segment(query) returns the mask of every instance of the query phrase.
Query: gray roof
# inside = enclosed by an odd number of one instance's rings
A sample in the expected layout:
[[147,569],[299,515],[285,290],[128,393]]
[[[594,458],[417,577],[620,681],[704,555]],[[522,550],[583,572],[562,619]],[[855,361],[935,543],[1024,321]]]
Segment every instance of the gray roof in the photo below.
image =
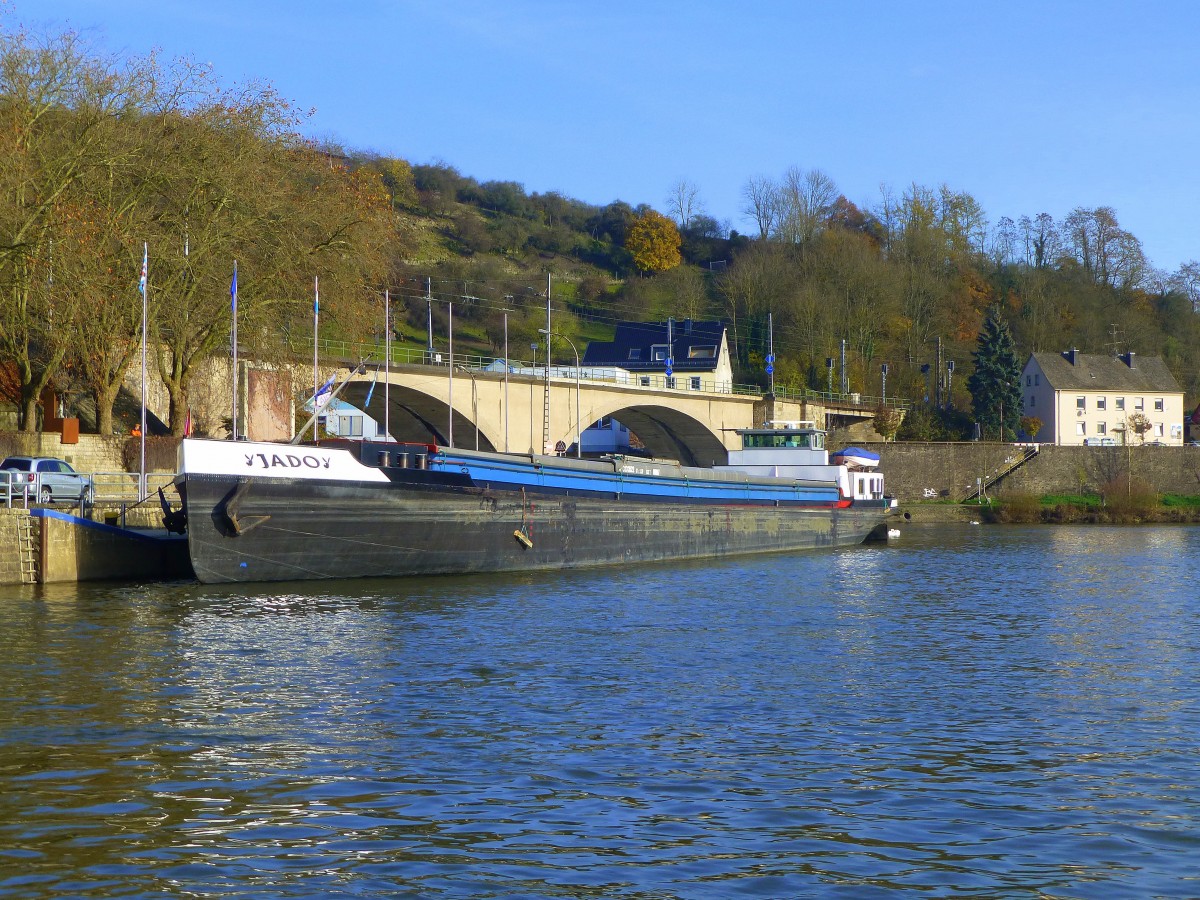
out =
[[1031,360],[1036,361],[1051,387],[1062,390],[1183,393],[1161,357],[1132,355],[1133,366],[1128,365],[1129,354],[1120,357],[1074,352],[1074,364],[1068,358],[1072,353],[1031,353]]

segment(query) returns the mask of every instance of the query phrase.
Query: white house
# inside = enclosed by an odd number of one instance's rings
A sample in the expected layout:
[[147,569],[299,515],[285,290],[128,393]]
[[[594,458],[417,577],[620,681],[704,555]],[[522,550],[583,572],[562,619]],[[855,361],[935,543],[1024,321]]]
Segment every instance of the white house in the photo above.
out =
[[[321,398],[321,421],[329,434],[345,438],[373,441],[392,441],[390,437],[384,433],[382,425],[359,408],[339,399],[328,402],[326,395]],[[305,410],[311,413],[313,407],[310,399],[305,405]]]
[[[1132,352],[1118,356],[1083,354],[1073,349],[1062,353],[1032,353],[1022,371],[1023,415],[1039,418],[1043,424],[1035,439],[1042,442],[1066,445],[1155,442],[1172,445],[1183,445],[1183,392],[1160,357],[1138,357]],[[1142,414],[1150,421],[1150,430],[1140,437],[1129,429],[1129,417],[1136,413]]]

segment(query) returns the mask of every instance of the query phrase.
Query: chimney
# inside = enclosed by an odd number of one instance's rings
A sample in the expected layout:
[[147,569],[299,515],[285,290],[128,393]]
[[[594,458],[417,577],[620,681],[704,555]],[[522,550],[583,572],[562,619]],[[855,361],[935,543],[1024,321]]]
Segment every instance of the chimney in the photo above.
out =
[[1135,352],[1129,350],[1124,356],[1124,360],[1128,366],[1131,370],[1136,368],[1135,361]]
[[1077,351],[1075,348],[1072,348],[1068,351],[1064,351],[1062,355],[1063,355],[1071,365],[1075,365],[1076,361],[1076,357]]

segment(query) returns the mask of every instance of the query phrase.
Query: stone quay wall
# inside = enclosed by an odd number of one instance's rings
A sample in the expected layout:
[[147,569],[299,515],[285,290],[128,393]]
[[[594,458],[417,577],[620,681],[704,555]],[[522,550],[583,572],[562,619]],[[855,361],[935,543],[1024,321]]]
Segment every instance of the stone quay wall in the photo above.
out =
[[[1108,483],[1130,472],[1159,492],[1200,496],[1200,447],[1064,447],[1040,444],[1037,454],[987,489],[988,496],[1001,497],[1006,493],[1044,494],[1098,492]],[[971,442],[967,443],[862,443],[863,447],[879,453],[887,492],[904,502],[931,499],[931,495],[941,499],[961,500],[975,491],[978,478],[987,481],[1021,458],[1029,445]]]

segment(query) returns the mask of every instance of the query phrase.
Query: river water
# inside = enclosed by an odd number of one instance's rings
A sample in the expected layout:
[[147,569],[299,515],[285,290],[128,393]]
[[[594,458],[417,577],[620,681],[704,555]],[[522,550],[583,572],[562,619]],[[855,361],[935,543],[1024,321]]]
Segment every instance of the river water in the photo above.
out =
[[691,564],[514,576],[216,587],[179,584],[0,587],[0,897],[784,898],[789,897],[1200,897],[1199,606],[1190,561],[1200,557],[1200,528],[910,526],[893,545]]

